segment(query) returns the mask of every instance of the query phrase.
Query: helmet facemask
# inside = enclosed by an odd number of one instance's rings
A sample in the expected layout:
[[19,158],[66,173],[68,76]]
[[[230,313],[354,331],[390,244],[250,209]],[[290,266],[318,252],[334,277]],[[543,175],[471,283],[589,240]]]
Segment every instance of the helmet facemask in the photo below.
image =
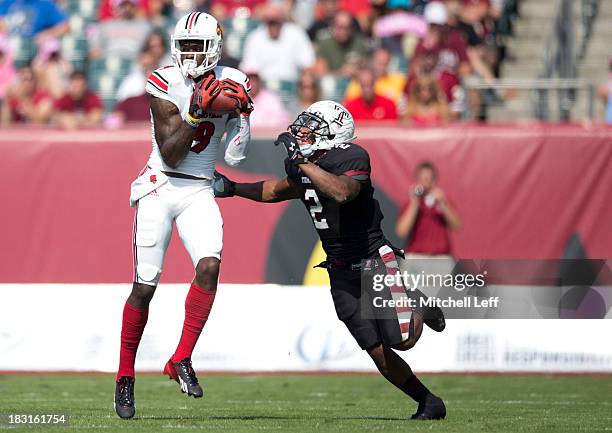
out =
[[328,122],[321,117],[314,113],[304,111],[300,114],[292,124],[288,128],[292,135],[296,138],[301,152],[303,156],[308,157],[312,155],[317,150],[330,148],[323,144],[334,138],[331,133]]
[[[222,41],[214,38],[201,38],[192,36],[182,37],[178,37],[172,36],[172,54],[181,71],[185,77],[197,78],[215,67],[220,59],[222,47]],[[197,42],[201,44],[199,50],[195,51],[183,51],[183,46],[187,42]],[[201,63],[198,63],[198,56],[203,56]]]

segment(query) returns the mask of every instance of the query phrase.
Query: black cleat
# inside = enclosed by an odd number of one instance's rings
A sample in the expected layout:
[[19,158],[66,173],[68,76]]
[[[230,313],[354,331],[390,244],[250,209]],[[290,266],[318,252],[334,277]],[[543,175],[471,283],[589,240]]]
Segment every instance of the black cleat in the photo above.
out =
[[443,401],[438,397],[430,393],[425,398],[424,402],[420,402],[416,413],[411,416],[411,420],[435,420],[444,419],[446,415],[446,408]]
[[410,418],[410,419],[414,419],[422,413],[424,409],[424,402],[420,402],[419,401],[417,410]]
[[193,396],[195,398],[199,398],[203,396],[203,391],[199,383],[192,365],[190,358],[186,358],[176,363],[170,359],[167,363],[164,369],[164,374],[168,375],[170,379],[172,379],[181,385],[181,391],[189,396]]
[[424,319],[423,321],[428,327],[437,332],[442,332],[446,326],[444,314],[441,308],[437,307],[430,307],[425,310],[424,315]]
[[135,381],[133,377],[126,376],[122,376],[116,383],[114,406],[117,414],[120,418],[127,419],[134,417],[135,413],[134,386]]

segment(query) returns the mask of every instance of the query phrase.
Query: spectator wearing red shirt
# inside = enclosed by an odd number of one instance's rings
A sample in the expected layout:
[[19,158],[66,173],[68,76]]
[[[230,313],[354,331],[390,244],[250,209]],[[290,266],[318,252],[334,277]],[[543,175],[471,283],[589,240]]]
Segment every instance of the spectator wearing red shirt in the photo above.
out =
[[472,72],[467,53],[467,45],[462,33],[458,30],[452,29],[447,25],[449,17],[446,6],[441,2],[429,2],[425,8],[424,16],[428,24],[428,29],[426,34],[418,43],[415,49],[414,58],[417,63],[421,57],[430,53],[434,53],[437,58],[436,71],[446,71],[461,77],[467,76]]
[[406,256],[402,270],[412,272],[424,270],[429,273],[449,273],[454,265],[451,255],[451,247],[449,230],[459,228],[461,224],[458,214],[447,198],[444,192],[437,184],[437,169],[430,161],[424,161],[419,164],[415,171],[415,185],[411,186],[409,203],[403,207],[396,225],[396,233],[401,238],[409,237],[405,248]]
[[358,78],[361,91],[361,96],[344,102],[343,104],[352,115],[355,121],[372,120],[397,120],[398,116],[397,109],[394,101],[376,93],[374,88],[376,80],[374,72],[370,69],[364,69],[360,71]]
[[113,114],[118,118],[116,125],[121,127],[124,123],[141,122],[150,122],[150,94],[143,94],[141,95],[129,97],[117,103],[113,110]]
[[410,94],[418,76],[429,73],[435,77],[440,88],[444,93],[449,106],[452,118],[457,118],[465,109],[465,94],[460,85],[460,78],[469,76],[472,71],[467,52],[467,44],[463,35],[459,30],[451,29],[448,25],[449,16],[446,6],[442,3],[436,1],[427,4],[425,8],[425,18],[428,23],[428,29],[426,35],[419,42],[415,50],[408,78],[406,83],[405,92],[406,96]]
[[[118,18],[119,15],[118,10],[118,2],[114,0],[101,0],[98,7],[98,19],[101,21]],[[151,0],[137,0],[137,4],[138,10],[137,14],[141,17],[145,17],[150,14],[151,4],[150,6]]]
[[227,19],[233,17],[237,10],[241,9],[247,11],[248,11],[249,16],[260,20],[263,16],[266,4],[269,0],[211,0],[210,13],[219,20]]
[[14,123],[45,124],[50,120],[53,107],[52,99],[48,93],[41,89],[34,73],[31,67],[25,67],[19,70],[16,80],[7,90],[6,96],[0,114],[0,123],[5,126]]
[[55,108],[57,112],[56,122],[62,129],[75,129],[83,127],[89,127],[101,125],[103,114],[103,107],[102,102],[98,96],[88,88],[88,84],[86,76],[82,71],[74,71],[71,76],[67,93],[55,102]]

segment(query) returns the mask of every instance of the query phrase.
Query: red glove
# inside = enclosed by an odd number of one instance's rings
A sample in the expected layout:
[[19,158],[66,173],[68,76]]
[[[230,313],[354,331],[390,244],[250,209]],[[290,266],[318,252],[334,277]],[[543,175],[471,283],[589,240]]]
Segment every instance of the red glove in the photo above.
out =
[[238,105],[241,113],[248,116],[253,110],[253,103],[244,86],[230,79],[221,80],[221,88],[225,95],[238,101]]
[[214,74],[211,74],[195,83],[196,84],[194,90],[191,96],[189,113],[188,114],[188,123],[197,125],[201,120],[205,111],[207,110],[212,100],[220,93],[221,89],[220,82],[214,78]]

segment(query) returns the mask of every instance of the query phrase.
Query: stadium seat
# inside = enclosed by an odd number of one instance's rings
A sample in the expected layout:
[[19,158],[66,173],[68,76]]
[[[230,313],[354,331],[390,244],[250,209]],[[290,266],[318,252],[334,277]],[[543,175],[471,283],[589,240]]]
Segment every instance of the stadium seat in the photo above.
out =
[[297,83],[292,81],[274,80],[267,80],[264,84],[268,90],[275,92],[280,98],[285,106],[285,107],[289,108],[293,106],[297,98]]
[[95,0],[79,0],[78,2],[79,8],[79,12],[82,17],[88,20],[91,20],[95,18],[97,14],[97,10],[98,2]]
[[107,72],[114,76],[123,75],[127,74],[132,64],[132,61],[128,59],[117,57],[109,57],[104,60],[104,67]]
[[133,62],[127,59],[115,57],[105,59],[93,60],[88,63],[87,72],[91,88],[104,100],[105,108],[108,112],[114,106],[116,99],[116,92],[122,80],[128,74]]
[[63,58],[72,63],[74,70],[84,70],[86,65],[88,44],[87,40],[83,34],[70,34],[63,37],[61,43],[61,50]]
[[223,22],[222,24],[224,32],[224,44],[227,54],[235,58],[241,59],[242,53],[246,39],[249,33],[255,29],[260,23],[259,21],[250,19],[248,17],[236,16]]
[[337,77],[333,75],[326,75],[321,78],[320,83],[321,95],[322,99],[329,99],[334,101],[339,102],[343,99],[349,82],[349,79],[342,77]]
[[32,38],[24,38],[17,36],[13,36],[9,38],[9,43],[12,49],[15,56],[14,64],[16,68],[20,68],[29,64],[36,55],[37,51],[37,46]]
[[389,69],[394,72],[407,73],[409,69],[409,59],[408,59],[404,56],[393,56],[390,63]]

